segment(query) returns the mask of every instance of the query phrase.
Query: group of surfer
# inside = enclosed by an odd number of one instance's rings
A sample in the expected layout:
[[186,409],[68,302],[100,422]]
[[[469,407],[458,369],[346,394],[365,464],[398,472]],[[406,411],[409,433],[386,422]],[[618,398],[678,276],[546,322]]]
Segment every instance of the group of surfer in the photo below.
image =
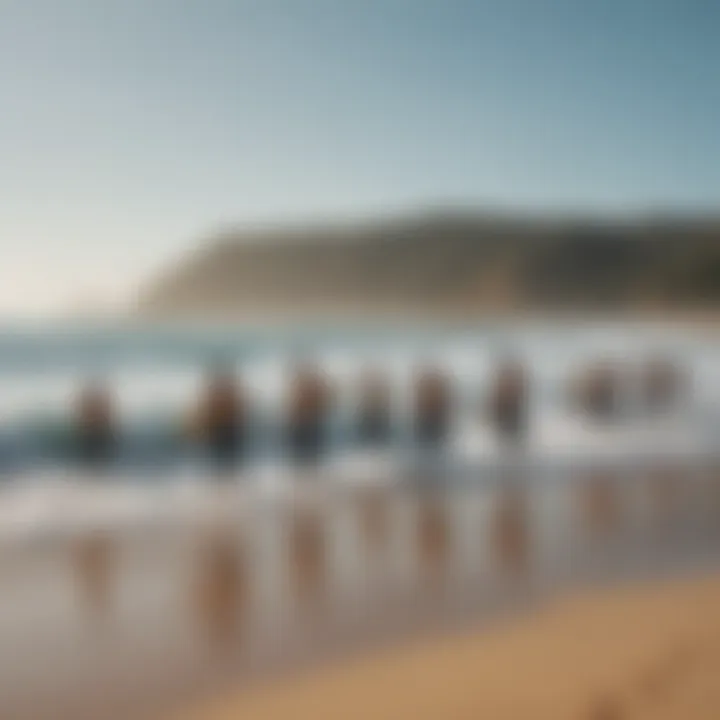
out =
[[[217,466],[231,468],[246,456],[253,419],[253,408],[246,388],[234,373],[220,370],[210,374],[187,428],[188,435],[200,443]],[[296,368],[290,379],[282,428],[282,445],[292,462],[298,464],[315,462],[326,452],[329,440],[329,418],[333,408],[334,392],[326,377],[312,366],[304,364]],[[450,377],[438,368],[430,366],[418,371],[414,378],[412,394],[412,434],[416,443],[426,448],[440,448],[450,437],[455,405]],[[91,384],[80,393],[76,413],[75,431],[79,458],[87,464],[101,464],[110,460],[116,451],[118,426],[109,390],[100,384]],[[391,382],[380,370],[370,369],[359,380],[359,397],[354,424],[354,434],[358,446],[367,448],[387,446],[393,438],[393,404]],[[523,366],[514,360],[500,365],[487,409],[488,418],[500,437],[509,441],[520,442],[526,429],[528,382]]]
[[678,406],[687,390],[687,379],[678,366],[669,359],[658,357],[646,362],[638,375],[627,371],[622,363],[605,360],[599,360],[584,367],[571,380],[569,387],[570,403],[584,414],[597,420],[611,421],[618,418],[623,414],[625,401],[629,399],[635,408],[640,408],[643,413],[658,414]]
[[[189,423],[188,434],[201,444],[216,466],[230,469],[246,457],[253,420],[253,408],[247,389],[234,373],[226,371],[212,372]],[[283,423],[281,427],[283,448],[291,461],[297,464],[312,463],[325,455],[329,441],[328,425],[334,402],[333,389],[325,376],[310,364],[295,367],[290,380]],[[520,361],[510,358],[499,363],[482,414],[503,444],[522,445],[528,430],[530,387],[528,372]],[[428,366],[415,373],[411,392],[412,412],[411,428],[414,440],[420,447],[441,448],[449,438],[455,413],[455,403],[451,378],[437,367]],[[76,416],[77,445],[79,457],[88,464],[101,464],[110,460],[115,452],[117,441],[117,422],[108,390],[99,384],[87,387],[80,395]],[[380,370],[365,371],[359,382],[359,398],[354,423],[354,435],[358,445],[365,448],[387,446],[393,438],[393,407],[390,381]],[[588,416],[608,420],[618,416],[618,399],[623,393],[622,378],[616,366],[599,363],[587,367],[571,381],[570,402]],[[643,372],[641,386],[645,407],[656,410],[676,404],[681,394],[683,378],[674,364],[657,360],[648,364]]]

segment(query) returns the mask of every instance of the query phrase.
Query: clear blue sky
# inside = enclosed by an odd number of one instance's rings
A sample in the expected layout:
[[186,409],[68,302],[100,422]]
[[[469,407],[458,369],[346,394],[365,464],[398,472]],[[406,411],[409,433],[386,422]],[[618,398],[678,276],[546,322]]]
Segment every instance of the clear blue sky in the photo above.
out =
[[720,206],[720,1],[705,0],[0,0],[0,313],[60,311],[83,298],[125,299],[137,282],[217,226],[228,223],[360,214],[430,202],[453,202],[525,207],[581,208],[603,211],[711,208]]

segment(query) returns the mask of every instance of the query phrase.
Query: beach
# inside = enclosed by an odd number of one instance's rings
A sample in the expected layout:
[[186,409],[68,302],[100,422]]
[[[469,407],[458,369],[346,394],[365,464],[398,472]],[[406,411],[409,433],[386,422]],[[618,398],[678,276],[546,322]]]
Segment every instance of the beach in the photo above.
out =
[[253,720],[367,718],[394,720],[398,718],[464,720],[472,718],[555,720],[619,720],[623,718],[701,720],[717,718],[720,701],[720,575],[583,592],[558,599],[526,615],[454,636],[415,642],[246,691],[229,692],[204,705],[168,716],[169,720]]
[[[0,335],[0,386],[5,392],[0,437],[4,472],[0,500],[0,718],[90,720],[151,717],[178,707],[204,720],[205,707],[189,706],[230,690],[227,707],[220,698],[217,717],[233,717],[236,691],[263,717],[273,717],[263,686],[301,708],[308,692],[314,715],[338,716],[338,703],[353,701],[355,682],[401,690],[416,671],[422,691],[438,691],[416,708],[386,692],[359,691],[370,704],[362,716],[431,717],[477,717],[473,695],[478,688],[491,716],[523,716],[512,702],[541,706],[529,690],[509,700],[493,693],[534,681],[537,665],[539,692],[568,677],[567,709],[626,686],[586,685],[572,678],[598,644],[593,635],[626,637],[626,627],[604,623],[579,650],[570,642],[584,637],[584,600],[568,600],[569,593],[716,570],[720,539],[717,444],[719,381],[717,342],[648,328],[644,334],[632,327],[436,329],[390,337],[380,331],[339,335],[325,329],[298,329],[297,336],[273,340],[261,334],[186,331]],[[199,395],[206,361],[221,354],[246,386],[256,413],[245,460],[220,486],[198,444],[179,437],[175,423]],[[311,467],[294,467],[282,446],[282,415],[291,350],[300,339],[339,394],[328,424],[327,456]],[[99,366],[117,403],[118,454],[102,472],[76,467],[67,442],[74,396]],[[502,446],[483,412],[498,355],[509,343],[525,357],[534,382],[528,429],[521,451]],[[562,388],[575,369],[605,353],[622,364],[622,422],[604,424],[581,417],[568,403]],[[454,416],[445,447],[431,452],[412,442],[411,381],[424,362],[445,372],[453,388]],[[673,411],[645,419],[634,392],[644,360],[667,348],[692,379],[687,398]],[[381,450],[354,444],[359,382],[366,367],[380,367],[392,389],[392,442]],[[455,679],[440,683],[454,693],[450,701],[432,678],[447,667]],[[337,686],[341,689],[293,690],[297,682]],[[520,636],[545,636],[533,651]],[[496,690],[481,691],[485,676]],[[659,609],[657,624],[669,625]]]

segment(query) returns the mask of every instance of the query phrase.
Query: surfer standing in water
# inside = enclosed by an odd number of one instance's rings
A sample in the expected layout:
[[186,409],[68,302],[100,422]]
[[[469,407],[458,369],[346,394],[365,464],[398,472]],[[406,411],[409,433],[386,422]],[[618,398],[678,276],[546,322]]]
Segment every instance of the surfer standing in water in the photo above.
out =
[[360,385],[360,400],[358,412],[357,435],[360,444],[364,447],[376,447],[388,442],[391,432],[390,390],[386,381],[380,372],[371,370],[362,377]]
[[528,429],[529,399],[529,383],[526,371],[522,363],[515,359],[509,359],[502,362],[499,367],[490,393],[488,413],[493,427],[499,440],[508,445],[518,446],[525,442]]
[[78,458],[83,465],[97,469],[105,465],[111,461],[115,453],[117,442],[113,404],[108,391],[101,383],[96,381],[86,386],[81,392],[77,402],[76,415],[76,431]]
[[430,367],[420,371],[417,375],[414,386],[414,435],[417,443],[426,448],[437,448],[445,443],[449,435],[451,419],[451,394],[449,384],[445,375],[438,368]]
[[327,427],[331,398],[330,390],[323,376],[311,366],[303,364],[295,369],[290,384],[285,434],[286,446],[292,461],[297,464],[313,463],[318,461],[325,449],[327,438]]
[[645,410],[651,414],[660,414],[678,409],[681,403],[686,387],[686,379],[681,369],[671,359],[660,356],[656,356],[647,361],[642,369],[641,381],[643,402]]
[[621,376],[620,370],[617,364],[608,360],[598,360],[581,370],[571,383],[570,394],[573,405],[585,415],[598,421],[612,422],[618,419],[620,402]]
[[203,444],[214,466],[221,474],[230,473],[242,459],[246,449],[247,440],[248,410],[245,394],[232,373],[227,371],[217,371],[210,376],[201,403],[198,422]]

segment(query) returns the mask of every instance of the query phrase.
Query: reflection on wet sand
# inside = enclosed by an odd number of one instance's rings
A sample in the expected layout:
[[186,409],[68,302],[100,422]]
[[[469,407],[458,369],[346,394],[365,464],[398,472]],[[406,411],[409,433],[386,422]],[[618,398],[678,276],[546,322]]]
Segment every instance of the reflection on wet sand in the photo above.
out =
[[[552,571],[552,559],[544,555],[540,565],[534,565],[538,504],[547,486],[522,482],[516,467],[507,467],[503,482],[479,482],[456,496],[451,487],[347,485],[314,484],[291,487],[274,497],[279,512],[271,515],[280,527],[266,528],[264,522],[245,526],[243,519],[255,516],[252,488],[236,488],[248,502],[233,513],[225,487],[213,489],[223,508],[213,505],[199,536],[195,524],[177,547],[169,543],[155,556],[162,533],[150,534],[130,552],[120,541],[131,537],[87,535],[87,544],[75,546],[75,579],[83,600],[77,617],[102,614],[113,608],[112,598],[141,592],[145,583],[160,580],[167,585],[166,610],[180,604],[180,618],[146,615],[137,603],[138,627],[159,633],[169,649],[179,647],[182,660],[196,667],[219,668],[197,651],[197,635],[225,661],[245,662],[262,644],[265,626],[254,627],[255,611],[262,612],[269,623],[278,623],[282,643],[294,648],[305,643],[309,652],[335,632],[344,633],[346,620],[352,615],[353,629],[363,633],[375,621],[392,633],[392,623],[432,622],[437,615],[474,601],[477,592],[523,593],[547,566]],[[573,560],[593,562],[595,550],[621,539],[634,554],[647,553],[651,561],[677,550],[673,543],[653,545],[625,530],[632,521],[631,484],[641,487],[643,477],[600,472],[591,466],[580,470],[569,484],[556,487],[571,494],[568,502],[554,506],[550,530],[572,544]],[[257,608],[249,602],[266,592],[254,584],[267,568],[269,562],[283,578],[270,594],[262,595],[270,604]],[[332,513],[341,506],[349,528],[342,557],[336,551],[338,520]],[[677,466],[686,492],[707,492],[707,483],[692,484],[689,467]],[[675,511],[664,520],[672,532],[669,536],[680,549],[679,516]],[[260,550],[271,534],[278,541],[271,557]],[[147,677],[172,677],[171,668],[155,667]],[[346,612],[343,602],[365,604],[360,614]],[[119,612],[110,617],[126,630],[129,616]],[[172,554],[184,570],[167,575]],[[145,643],[141,628],[135,635],[139,655]],[[140,573],[133,566],[145,563],[144,553],[154,558]],[[184,647],[177,635],[189,634],[195,639]],[[484,555],[491,557],[492,566],[479,572]],[[97,654],[97,662],[111,663],[111,645],[106,657]],[[647,473],[648,482],[658,482],[662,488],[661,475]],[[122,546],[122,569],[113,560]],[[282,611],[274,607],[277,594],[282,594]],[[390,511],[393,491],[401,501]],[[349,593],[335,592],[347,580]],[[608,570],[617,556],[610,552]],[[192,581],[188,598],[187,571]],[[671,506],[681,501],[671,494]],[[254,642],[245,643],[250,630]]]
[[686,479],[683,474],[671,468],[666,468],[652,473],[649,479],[651,518],[652,525],[658,538],[665,538],[673,532],[675,522],[679,517],[680,510],[683,499],[683,487],[686,483]]
[[208,534],[202,541],[195,575],[193,595],[195,602],[195,612],[200,625],[212,647],[223,650],[234,647],[241,635],[247,615],[249,588],[247,574],[247,561],[236,535],[227,528],[218,527]]
[[106,616],[112,612],[114,594],[116,590],[117,568],[117,548],[110,533],[100,531],[95,531],[82,536],[76,541],[72,553],[75,581],[82,606],[88,609],[91,617]]
[[604,474],[593,474],[588,480],[581,483],[580,487],[581,527],[585,528],[592,537],[606,537],[619,527],[620,521],[620,509],[614,486],[615,479],[610,475]]
[[426,585],[425,589],[432,592],[439,590],[449,569],[450,531],[446,504],[442,495],[426,492],[421,494],[418,500],[417,535],[417,549],[422,579]]
[[292,578],[292,594],[297,608],[302,615],[312,615],[320,611],[327,586],[327,540],[321,519],[314,508],[296,506],[291,513],[289,539],[290,567]]
[[371,556],[376,558],[376,553],[386,547],[390,536],[390,510],[389,505],[390,501],[389,494],[384,488],[372,487],[359,490],[356,495],[360,519],[361,532],[363,541],[367,543]]
[[491,542],[495,560],[501,572],[516,575],[524,575],[528,568],[530,543],[525,493],[520,489],[516,488],[508,488],[499,495],[496,506],[491,531]]

